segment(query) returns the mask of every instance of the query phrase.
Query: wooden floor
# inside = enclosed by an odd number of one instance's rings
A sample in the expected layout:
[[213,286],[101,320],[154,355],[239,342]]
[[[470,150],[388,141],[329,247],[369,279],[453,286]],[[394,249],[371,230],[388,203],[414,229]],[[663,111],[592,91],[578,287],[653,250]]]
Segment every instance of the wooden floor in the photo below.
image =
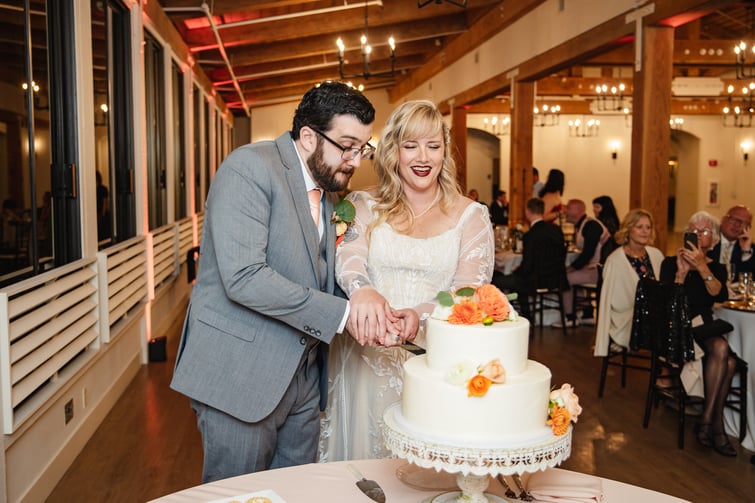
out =
[[[576,426],[571,456],[562,467],[660,491],[695,502],[755,502],[755,468],[750,461],[751,453],[741,449],[738,458],[726,458],[696,444],[692,434],[693,417],[688,421],[685,450],[676,448],[676,412],[663,406],[653,412],[649,429],[642,429],[642,418],[648,374],[641,372],[631,372],[627,387],[622,390],[617,374],[609,375],[605,396],[598,400],[597,391],[600,360],[592,357],[593,327],[581,327],[571,330],[566,338],[556,329],[536,330],[530,345],[531,358],[542,362],[552,370],[554,387],[567,381],[575,386],[584,410]],[[150,363],[142,368],[137,376],[50,496],[48,502],[141,502],[200,483],[202,452],[193,414],[186,398],[168,389],[177,341],[175,335],[169,344],[169,361]]]

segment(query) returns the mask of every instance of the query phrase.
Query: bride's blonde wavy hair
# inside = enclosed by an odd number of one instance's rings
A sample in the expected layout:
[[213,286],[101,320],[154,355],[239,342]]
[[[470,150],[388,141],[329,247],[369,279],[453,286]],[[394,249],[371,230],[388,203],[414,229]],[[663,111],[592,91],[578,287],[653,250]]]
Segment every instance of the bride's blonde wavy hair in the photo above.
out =
[[399,176],[399,152],[401,144],[405,141],[431,137],[441,131],[444,143],[444,152],[442,166],[438,177],[439,203],[442,211],[446,211],[461,193],[456,177],[456,166],[451,154],[450,130],[446,125],[440,112],[432,102],[427,100],[415,100],[404,103],[396,108],[389,118],[383,130],[377,147],[374,168],[378,176],[379,184],[375,192],[376,204],[374,208],[377,217],[368,228],[368,236],[374,228],[389,220],[400,224],[406,221],[406,228],[401,230],[407,234],[412,232],[414,223],[414,215],[404,194],[401,180]]

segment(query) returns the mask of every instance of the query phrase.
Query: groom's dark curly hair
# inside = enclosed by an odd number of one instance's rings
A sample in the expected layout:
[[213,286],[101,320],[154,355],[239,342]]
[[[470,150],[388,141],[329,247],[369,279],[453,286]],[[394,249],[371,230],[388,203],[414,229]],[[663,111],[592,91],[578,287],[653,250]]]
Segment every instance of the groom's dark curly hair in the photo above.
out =
[[349,85],[339,82],[326,81],[316,85],[304,95],[294,115],[291,136],[296,141],[299,137],[300,129],[305,126],[311,127],[324,132],[330,129],[332,119],[338,115],[351,115],[355,117],[363,124],[368,125],[374,121],[375,109],[368,99],[359,91]]

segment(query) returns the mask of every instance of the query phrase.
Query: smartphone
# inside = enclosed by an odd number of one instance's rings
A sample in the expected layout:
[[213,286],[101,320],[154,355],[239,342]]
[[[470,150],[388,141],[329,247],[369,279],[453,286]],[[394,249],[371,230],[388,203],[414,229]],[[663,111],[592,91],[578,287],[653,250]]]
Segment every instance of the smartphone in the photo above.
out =
[[692,232],[685,232],[683,237],[684,241],[684,247],[691,250],[692,249],[690,245],[690,243],[694,244],[696,248],[698,245],[698,237],[696,233]]

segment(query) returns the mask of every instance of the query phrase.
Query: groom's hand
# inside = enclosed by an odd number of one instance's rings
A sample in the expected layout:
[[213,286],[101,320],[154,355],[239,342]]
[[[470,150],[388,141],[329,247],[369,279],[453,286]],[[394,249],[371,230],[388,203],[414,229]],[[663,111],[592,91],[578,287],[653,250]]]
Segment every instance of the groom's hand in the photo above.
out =
[[372,287],[361,287],[350,296],[350,311],[347,323],[347,329],[352,336],[360,345],[381,343],[389,327],[389,323],[393,324],[395,319],[390,306],[384,297]]

